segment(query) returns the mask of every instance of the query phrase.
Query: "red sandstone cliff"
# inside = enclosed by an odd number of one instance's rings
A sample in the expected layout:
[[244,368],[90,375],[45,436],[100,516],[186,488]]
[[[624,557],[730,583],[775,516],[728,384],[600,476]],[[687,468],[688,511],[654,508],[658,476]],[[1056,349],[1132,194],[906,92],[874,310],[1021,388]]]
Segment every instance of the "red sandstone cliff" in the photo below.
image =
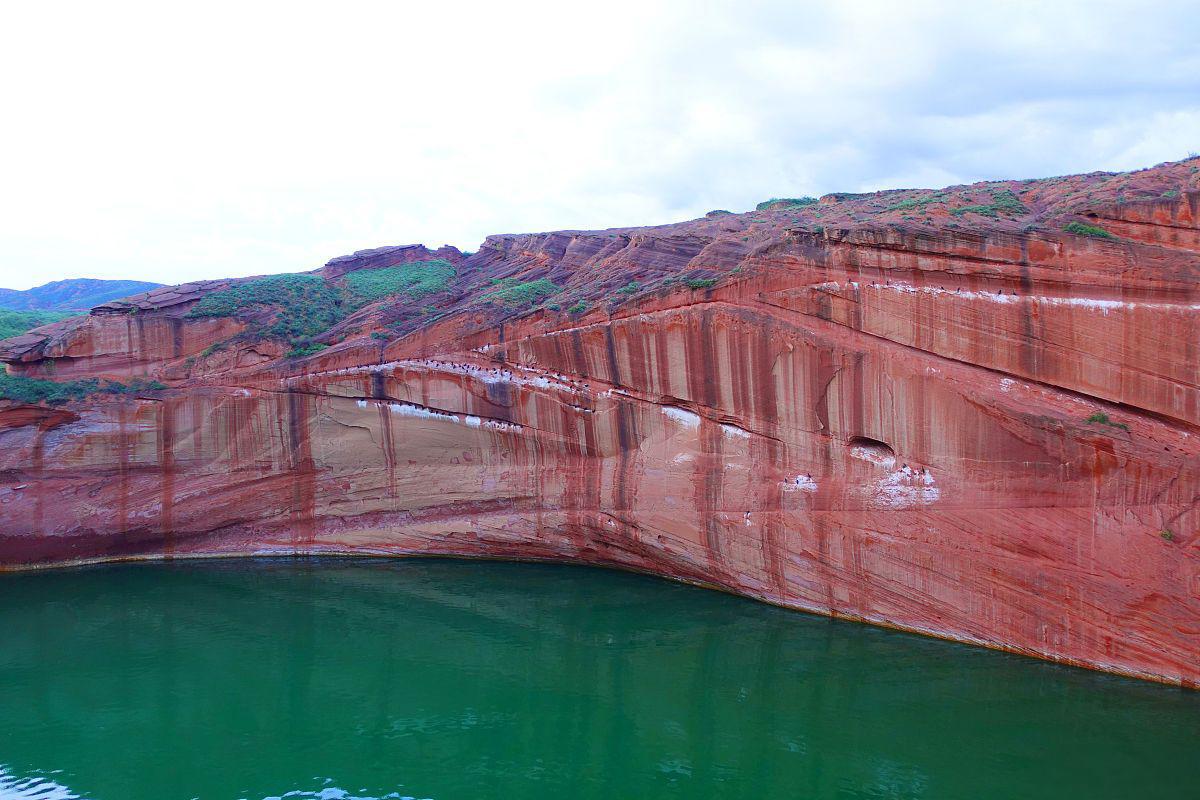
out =
[[[270,308],[218,319],[188,316],[200,298],[239,282],[213,281],[157,290],[0,344],[12,373],[53,378],[150,376],[168,384],[165,391],[46,407],[0,405],[0,566],[10,568],[117,558],[275,553],[455,554],[581,561],[650,571],[783,604],[1185,685],[1200,683],[1200,321],[1200,159],[1135,172],[858,195],[657,227],[490,237],[474,255],[412,246],[365,251],[330,262],[319,274],[332,286],[351,273],[440,257],[454,267],[453,281],[420,302],[396,297],[365,305],[319,337],[327,350],[290,360],[282,343],[245,334]],[[496,287],[546,279],[557,289],[528,303],[497,301]],[[1068,232],[1070,222],[1101,228],[1111,237]]]

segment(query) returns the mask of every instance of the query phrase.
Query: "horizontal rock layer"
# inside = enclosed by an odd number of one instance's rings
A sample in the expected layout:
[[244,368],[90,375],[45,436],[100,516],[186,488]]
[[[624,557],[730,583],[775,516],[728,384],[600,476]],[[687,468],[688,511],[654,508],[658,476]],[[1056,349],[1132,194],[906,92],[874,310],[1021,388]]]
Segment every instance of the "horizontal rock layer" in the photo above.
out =
[[[305,360],[282,360],[278,343],[248,341],[207,356],[205,350],[244,331],[245,320],[188,318],[192,303],[226,283],[160,290],[5,343],[0,352],[13,371],[39,376],[155,376],[172,387],[155,396],[97,400],[56,408],[0,407],[0,564],[8,568],[120,558],[302,553],[441,554],[578,561],[648,571],[777,603],[1184,685],[1200,683],[1200,469],[1199,332],[1200,202],[1193,162],[1123,176],[1078,176],[1070,186],[1097,186],[1086,203],[1063,183],[1005,184],[1028,208],[1028,220],[978,218],[960,228],[945,213],[905,225],[886,209],[911,195],[831,196],[815,209],[724,215],[658,228],[491,237],[476,255],[402,247],[366,251],[329,263],[326,279],[437,255],[455,264],[459,275],[441,301],[445,314],[401,335],[378,337],[379,307],[352,317],[331,348]],[[588,311],[505,309],[479,300],[496,278],[553,279]],[[1153,196],[1122,203],[1105,199],[1108,184],[1153,188]],[[1067,218],[1102,226],[1117,238],[1080,237],[1061,230]],[[615,289],[632,283],[654,288],[615,303]]]

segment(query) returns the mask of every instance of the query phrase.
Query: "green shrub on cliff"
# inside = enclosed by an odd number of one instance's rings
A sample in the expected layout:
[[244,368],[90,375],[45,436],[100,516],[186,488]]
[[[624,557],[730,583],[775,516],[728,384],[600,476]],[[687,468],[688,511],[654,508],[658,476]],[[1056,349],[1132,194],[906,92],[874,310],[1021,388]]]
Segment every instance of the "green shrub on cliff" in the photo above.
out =
[[936,192],[922,197],[908,198],[886,207],[885,210],[907,210],[914,209],[922,212],[928,205],[946,202],[947,196],[944,192]]
[[445,289],[455,275],[455,269],[448,261],[437,259],[372,270],[361,270],[347,274],[343,285],[329,282],[316,274],[288,274],[269,276],[242,282],[205,296],[189,312],[190,318],[230,317],[257,309],[269,313],[259,317],[240,338],[272,338],[292,344],[291,358],[315,352],[313,338],[327,331],[364,306],[384,298],[403,295],[415,300]]
[[1100,424],[1129,431],[1129,428],[1127,424],[1112,421],[1105,412],[1097,412],[1087,417],[1086,422],[1090,424]]
[[67,381],[53,381],[9,374],[0,371],[0,400],[31,404],[45,403],[53,405],[83,399],[96,394],[133,395],[161,391],[169,388],[160,382],[134,378],[127,383],[112,381],[101,382],[96,379],[86,379]]
[[1002,213],[1015,214],[1027,213],[1028,209],[1015,194],[1010,190],[992,191],[993,201],[992,206]]
[[524,282],[519,282],[514,279],[498,279],[493,282],[497,289],[484,295],[483,299],[490,302],[508,307],[517,307],[536,303],[559,292],[561,287],[550,280],[545,278]]
[[13,375],[3,372],[0,376],[0,399],[16,402],[33,404],[42,403],[57,404],[75,400],[80,400],[98,392],[100,388],[99,381],[93,379],[58,382]]
[[321,343],[310,342],[295,345],[286,355],[286,358],[301,358],[309,356],[326,349],[328,345]]
[[796,198],[774,198],[758,203],[755,210],[759,211],[799,207],[814,205],[818,203],[818,199],[810,196]]
[[245,310],[258,307],[273,308],[279,311],[271,325],[259,332],[265,335],[289,340],[305,336],[314,336],[330,328],[350,313],[354,304],[343,292],[317,275],[284,274],[251,280],[205,296],[189,312],[189,317],[229,317]]
[[107,381],[100,387],[99,391],[104,393],[122,395],[132,395],[162,391],[168,389],[166,385],[156,380],[147,380],[143,378],[131,378],[127,384],[114,381]]
[[1076,222],[1071,222],[1064,225],[1063,230],[1076,235],[1109,239],[1117,239],[1118,237],[1103,228],[1097,226]]
[[972,213],[990,217],[996,217],[998,216],[994,208],[989,205],[970,205],[951,209],[951,213],[956,216],[961,216],[968,213]]
[[1028,209],[1012,191],[1008,190],[992,191],[993,202],[989,204],[982,204],[970,205],[951,209],[951,213],[958,216],[968,213],[974,213],[994,218],[1002,214],[1014,215],[1027,213]]
[[346,286],[354,297],[371,301],[394,295],[403,294],[416,299],[444,290],[456,274],[454,267],[444,259],[428,260],[379,269],[354,271],[348,274],[345,279]]

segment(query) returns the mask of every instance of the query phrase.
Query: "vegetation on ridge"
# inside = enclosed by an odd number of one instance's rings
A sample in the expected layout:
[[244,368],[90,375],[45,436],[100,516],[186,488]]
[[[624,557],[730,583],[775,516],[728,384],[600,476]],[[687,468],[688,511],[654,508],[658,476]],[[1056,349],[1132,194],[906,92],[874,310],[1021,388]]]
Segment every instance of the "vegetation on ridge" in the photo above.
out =
[[809,196],[797,198],[772,198],[757,204],[755,210],[758,211],[787,208],[808,206],[817,204],[819,199]]
[[456,274],[454,267],[443,258],[422,262],[417,262],[379,269],[353,271],[345,276],[345,284],[353,296],[371,301],[403,293],[412,299],[418,299],[444,290]]
[[278,313],[270,324],[256,332],[266,337],[283,339],[291,341],[306,336],[314,336],[330,328],[350,313],[352,302],[346,294],[317,275],[299,274],[285,274],[265,277],[244,282],[205,296],[191,310],[188,316],[193,318],[234,316],[245,310],[260,307],[277,309]]
[[291,345],[288,357],[295,358],[311,355],[327,346],[311,341],[366,305],[385,298],[403,295],[416,300],[444,290],[456,274],[453,265],[442,258],[377,269],[359,270],[346,275],[342,285],[329,282],[317,274],[288,274],[268,276],[238,283],[228,288],[205,296],[189,312],[189,317],[231,317],[257,308],[275,311],[270,319],[255,323],[241,337],[252,340],[265,338],[283,341]]

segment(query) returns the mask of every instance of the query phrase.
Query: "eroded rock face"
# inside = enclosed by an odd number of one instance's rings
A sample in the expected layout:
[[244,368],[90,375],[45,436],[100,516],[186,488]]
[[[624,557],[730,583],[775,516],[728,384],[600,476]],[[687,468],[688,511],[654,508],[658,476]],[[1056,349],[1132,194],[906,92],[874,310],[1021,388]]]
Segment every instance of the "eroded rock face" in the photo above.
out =
[[[939,192],[826,197],[820,205],[714,217],[658,228],[491,237],[475,256],[436,251],[459,271],[437,302],[438,317],[380,328],[403,298],[370,307],[339,326],[325,352],[289,361],[275,342],[245,342],[206,356],[205,349],[244,330],[244,319],[194,319],[185,312],[209,288],[163,290],[0,346],[12,367],[32,375],[157,376],[172,387],[151,397],[96,400],[59,409],[0,408],[0,565],[10,568],[115,558],[276,553],[443,554],[578,561],[644,570],[773,602],[1185,685],[1200,683],[1200,402],[1200,282],[1200,162],[1190,161],[1125,175],[1100,175],[942,190],[948,201],[918,202]],[[487,300],[495,280],[553,280],[563,291],[537,309]],[[325,278],[431,256],[425,249],[386,248],[332,261]],[[1021,213],[954,213],[955,204],[1008,191],[1021,202]],[[1115,239],[1066,233],[1066,220],[1102,227]]]

